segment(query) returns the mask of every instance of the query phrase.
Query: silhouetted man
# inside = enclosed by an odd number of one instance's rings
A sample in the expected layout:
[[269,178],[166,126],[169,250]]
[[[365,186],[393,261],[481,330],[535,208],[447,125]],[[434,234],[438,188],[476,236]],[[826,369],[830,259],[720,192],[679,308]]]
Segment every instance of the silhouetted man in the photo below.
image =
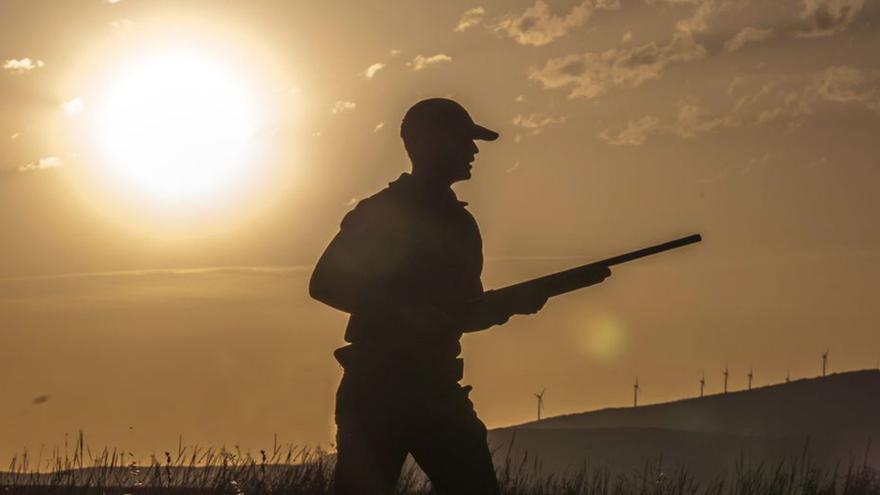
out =
[[[310,282],[311,297],[351,314],[344,339],[351,344],[336,350],[335,356],[344,369],[336,401],[337,444],[336,491],[339,495],[388,494],[393,490],[408,452],[429,477],[437,493],[494,495],[499,492],[486,437],[486,430],[468,397],[471,387],[458,385],[463,372],[459,340],[462,334],[504,323],[514,314],[533,314],[542,308],[547,299],[541,294],[524,294],[502,300],[488,291],[481,305],[465,305],[484,294],[480,278],[483,262],[481,237],[475,220],[449,186],[468,178],[478,149],[473,140],[495,140],[499,134],[475,123],[461,105],[449,99],[435,98],[419,101],[404,115],[400,133],[412,164],[412,173],[404,173],[383,190],[362,201],[342,219],[340,230],[318,261]],[[597,282],[609,274],[597,271]]]

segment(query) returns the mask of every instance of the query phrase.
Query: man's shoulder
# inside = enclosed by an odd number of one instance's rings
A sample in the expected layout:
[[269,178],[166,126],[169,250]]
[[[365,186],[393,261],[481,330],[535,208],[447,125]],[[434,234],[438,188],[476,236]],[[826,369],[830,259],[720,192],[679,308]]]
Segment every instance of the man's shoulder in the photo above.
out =
[[399,200],[389,186],[359,201],[358,201],[353,209],[348,212],[343,218],[341,226],[344,228],[367,224],[381,223],[388,223],[393,222],[399,219],[401,214],[401,206]]

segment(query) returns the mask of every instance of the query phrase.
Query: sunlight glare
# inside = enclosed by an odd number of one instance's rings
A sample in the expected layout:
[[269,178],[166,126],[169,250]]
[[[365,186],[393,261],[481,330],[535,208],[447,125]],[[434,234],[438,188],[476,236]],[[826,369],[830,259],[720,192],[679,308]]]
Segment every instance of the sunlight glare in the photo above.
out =
[[162,201],[182,201],[201,200],[233,187],[246,171],[248,161],[254,159],[255,147],[256,103],[233,73],[217,61],[203,55],[174,53],[141,61],[108,86],[107,99],[98,107],[97,143],[112,174],[136,191]]

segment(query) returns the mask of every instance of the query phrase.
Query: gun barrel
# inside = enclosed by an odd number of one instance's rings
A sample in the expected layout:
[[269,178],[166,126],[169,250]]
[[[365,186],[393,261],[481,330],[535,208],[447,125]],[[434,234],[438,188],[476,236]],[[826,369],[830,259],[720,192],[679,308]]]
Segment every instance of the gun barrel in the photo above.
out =
[[602,260],[512,285],[496,290],[501,291],[536,290],[541,291],[549,297],[558,295],[591,285],[596,282],[592,279],[596,269],[602,267],[608,267],[620,264],[701,241],[701,234],[694,234],[688,236]]
[[612,266],[635,260],[644,257],[680,247],[702,241],[701,234],[694,234],[688,236],[656,245],[634,251],[597,262],[596,264],[607,266]]

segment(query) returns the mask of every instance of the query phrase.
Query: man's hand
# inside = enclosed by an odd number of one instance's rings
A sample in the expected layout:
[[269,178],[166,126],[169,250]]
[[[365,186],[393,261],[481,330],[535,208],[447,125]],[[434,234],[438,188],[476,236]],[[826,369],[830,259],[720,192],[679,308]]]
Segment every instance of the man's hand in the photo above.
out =
[[[521,314],[534,314],[541,310],[548,300],[548,296],[538,291],[522,289],[524,290],[487,291],[484,295],[483,311],[487,314],[484,320],[497,324],[504,324],[512,315]],[[588,285],[594,285],[602,282],[611,274],[610,269],[604,265],[596,268],[594,273],[588,279]]]

